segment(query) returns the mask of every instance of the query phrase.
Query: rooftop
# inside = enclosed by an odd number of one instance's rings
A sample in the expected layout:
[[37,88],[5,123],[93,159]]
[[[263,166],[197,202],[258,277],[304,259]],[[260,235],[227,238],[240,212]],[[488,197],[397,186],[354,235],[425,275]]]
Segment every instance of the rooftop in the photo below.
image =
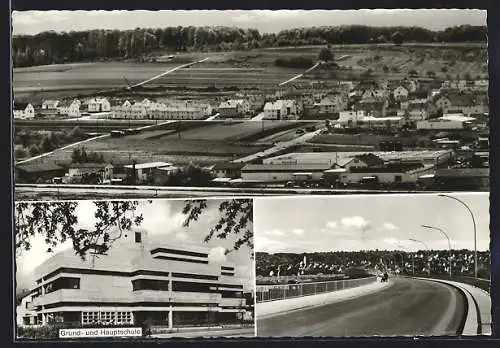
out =
[[[145,163],[135,164],[135,169],[144,169],[155,168],[166,167],[170,167],[174,164],[166,162],[148,162],[150,163]],[[126,165],[123,167],[131,169],[134,168],[134,165]]]
[[323,171],[331,168],[331,165],[326,163],[304,163],[302,164],[249,164],[243,167],[241,171],[302,171],[306,170],[311,171]]
[[451,169],[438,169],[435,174],[436,177],[473,177],[489,177],[489,168],[453,168]]
[[46,163],[32,164],[18,165],[16,168],[19,170],[30,173],[44,172],[49,171],[64,170],[64,168],[54,163],[48,162]]

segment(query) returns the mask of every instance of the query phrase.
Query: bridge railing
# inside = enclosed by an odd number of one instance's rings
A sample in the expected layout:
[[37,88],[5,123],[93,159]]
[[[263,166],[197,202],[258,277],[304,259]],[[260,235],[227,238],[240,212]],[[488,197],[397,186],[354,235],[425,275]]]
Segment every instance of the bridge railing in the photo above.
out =
[[377,277],[372,277],[353,279],[339,280],[319,282],[302,283],[292,284],[268,285],[257,285],[256,290],[256,302],[259,303],[313,295],[317,294],[337,291],[367,285],[377,281]]

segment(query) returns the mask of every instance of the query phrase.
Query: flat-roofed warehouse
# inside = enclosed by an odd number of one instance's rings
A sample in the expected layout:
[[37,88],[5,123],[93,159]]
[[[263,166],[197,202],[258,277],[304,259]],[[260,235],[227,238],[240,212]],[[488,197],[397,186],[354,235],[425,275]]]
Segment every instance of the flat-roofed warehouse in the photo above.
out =
[[448,162],[455,157],[453,150],[423,150],[421,151],[402,151],[380,152],[375,151],[355,152],[299,152],[284,154],[279,156],[268,158],[263,160],[263,164],[267,165],[274,164],[294,164],[298,165],[309,164],[326,164],[333,165],[337,163],[345,162],[347,159],[366,154],[372,154],[387,162],[395,161],[408,162],[421,162],[425,164],[430,164],[437,165]]
[[246,301],[243,295],[242,281],[235,275],[235,266],[227,263],[219,264],[209,260],[209,248],[160,244],[149,241],[147,232],[143,231],[131,232],[127,230],[121,238],[115,241],[106,255],[88,254],[85,260],[77,256],[72,248],[58,253],[35,269],[35,279],[30,295],[30,301],[24,301],[27,309],[26,318],[22,318],[24,323],[42,325],[54,322],[68,322],[83,325],[91,325],[99,323],[119,325],[124,324],[140,324],[148,320],[155,325],[164,325],[170,328],[187,325],[213,325],[217,323],[240,323],[246,310]]

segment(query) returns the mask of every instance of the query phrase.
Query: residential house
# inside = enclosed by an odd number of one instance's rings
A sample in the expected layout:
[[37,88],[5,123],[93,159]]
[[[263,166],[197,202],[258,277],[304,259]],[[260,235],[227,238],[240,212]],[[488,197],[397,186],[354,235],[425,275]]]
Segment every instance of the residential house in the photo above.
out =
[[293,118],[298,116],[298,103],[294,100],[279,100],[272,102],[267,102],[264,106],[264,119],[270,119],[279,120]]
[[35,116],[35,112],[34,108],[30,103],[26,103],[14,102],[13,109],[13,117],[16,119],[33,119]]
[[387,99],[373,98],[368,99],[363,99],[356,103],[354,106],[356,110],[364,110],[368,114],[377,117],[385,117],[387,113],[388,101]]
[[91,180],[99,183],[105,180],[110,180],[113,176],[113,164],[109,163],[75,163],[70,166],[67,175],[67,179],[71,182],[80,182],[85,180],[88,178],[92,178]]
[[399,128],[403,126],[404,122],[404,117],[374,117],[366,114],[364,110],[359,111],[346,111],[340,112],[338,120],[334,121],[335,123],[347,128],[353,127],[368,128]]
[[185,120],[193,120],[202,119],[208,116],[212,113],[212,107],[208,104],[199,104],[187,101],[185,102],[180,102],[158,103],[152,104],[147,110],[148,118],[153,119]]
[[42,102],[41,110],[52,110],[54,111],[58,109],[60,104],[60,101],[58,100],[46,100]]
[[339,81],[339,86],[341,90],[342,91],[347,93],[351,91],[355,88],[353,81]]
[[87,104],[89,114],[90,113],[108,112],[111,111],[111,105],[108,99],[99,97],[95,98],[93,98],[89,100]]
[[403,80],[403,87],[405,87],[408,91],[409,93],[418,91],[419,85],[418,81],[414,79],[409,79],[407,78]]
[[426,108],[422,108],[414,107],[415,108],[410,108],[403,110],[399,110],[397,111],[397,115],[398,117],[402,117],[407,120],[410,121],[419,121],[428,119],[429,115],[428,111]]
[[398,87],[394,89],[393,94],[395,100],[398,101],[402,101],[407,99],[408,97],[408,91],[405,87],[401,86],[398,86]]
[[133,177],[140,183],[144,183],[148,181],[153,173],[155,169],[166,167],[173,167],[172,163],[164,162],[150,162],[148,163],[144,163],[128,165],[124,166]]
[[221,162],[217,163],[213,166],[211,170],[215,178],[230,178],[232,179],[241,177],[241,169],[247,164],[243,162]]
[[232,99],[234,100],[229,100],[221,102],[218,107],[219,113],[221,117],[234,118],[244,117],[249,114],[251,109],[251,105],[249,101],[245,99]]
[[70,117],[76,118],[81,117],[81,111],[80,113],[81,104],[80,100],[76,99],[72,100],[69,100],[63,101],[59,104],[58,109],[58,113],[61,115],[66,115]]
[[320,101],[313,104],[313,108],[317,114],[324,115],[329,115],[340,112],[340,111],[344,111],[347,105],[347,101],[339,95],[330,95],[322,98]]

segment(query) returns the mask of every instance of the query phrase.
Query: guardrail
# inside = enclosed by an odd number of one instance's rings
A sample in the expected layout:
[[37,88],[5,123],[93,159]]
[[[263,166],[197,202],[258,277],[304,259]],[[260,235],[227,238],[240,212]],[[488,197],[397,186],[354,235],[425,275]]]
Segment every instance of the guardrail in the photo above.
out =
[[26,191],[40,189],[47,191],[58,192],[62,194],[64,190],[68,190],[83,189],[107,192],[116,191],[127,191],[131,192],[138,191],[147,191],[159,193],[173,190],[174,191],[208,192],[227,193],[250,194],[299,194],[303,193],[316,194],[347,194],[351,193],[355,194],[392,193],[428,193],[433,191],[422,191],[388,190],[366,189],[339,189],[317,188],[286,188],[250,187],[237,187],[233,188],[225,187],[197,187],[175,186],[160,186],[138,185],[103,185],[81,184],[15,184],[16,189]]
[[323,293],[337,291],[367,285],[378,281],[376,276],[364,278],[340,280],[320,282],[290,284],[278,285],[257,285],[256,290],[256,302],[258,303],[308,296]]

